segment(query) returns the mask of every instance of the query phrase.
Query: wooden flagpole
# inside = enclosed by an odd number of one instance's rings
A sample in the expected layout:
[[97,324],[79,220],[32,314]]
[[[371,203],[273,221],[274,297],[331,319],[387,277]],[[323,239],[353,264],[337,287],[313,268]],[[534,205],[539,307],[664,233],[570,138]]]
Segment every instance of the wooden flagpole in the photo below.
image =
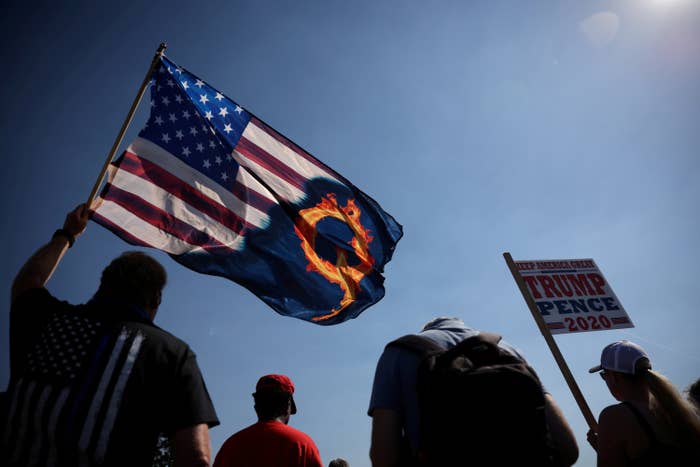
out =
[[115,154],[121,143],[125,133],[132,120],[136,110],[146,90],[152,74],[159,60],[163,55],[167,46],[167,43],[161,43],[152,61],[148,71],[140,87],[137,95],[133,103],[117,137],[111,149],[95,184],[86,202],[89,209],[103,180],[111,162]]
[[505,252],[503,255],[508,266],[540,331],[549,347],[580,409],[590,428],[597,432],[597,422],[586,402],[555,341],[540,313],[538,308],[517,268],[509,252]]

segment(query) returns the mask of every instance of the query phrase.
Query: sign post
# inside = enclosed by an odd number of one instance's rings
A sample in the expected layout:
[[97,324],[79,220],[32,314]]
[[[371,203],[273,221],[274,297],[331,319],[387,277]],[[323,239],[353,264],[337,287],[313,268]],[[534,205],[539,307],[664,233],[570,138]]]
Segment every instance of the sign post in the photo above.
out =
[[595,264],[594,260],[514,261],[507,251],[503,256],[538,327],[553,355],[572,393],[590,428],[597,432],[597,422],[586,402],[554,339],[552,334],[591,331],[634,326]]

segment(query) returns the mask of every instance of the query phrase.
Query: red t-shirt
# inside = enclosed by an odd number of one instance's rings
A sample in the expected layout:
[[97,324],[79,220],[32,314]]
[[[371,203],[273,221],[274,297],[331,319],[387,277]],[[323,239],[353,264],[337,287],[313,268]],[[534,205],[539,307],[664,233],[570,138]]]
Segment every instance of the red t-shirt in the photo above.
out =
[[244,467],[323,467],[317,446],[311,438],[303,432],[278,421],[260,421],[236,433],[227,439],[215,457],[214,467],[227,467],[231,466]]

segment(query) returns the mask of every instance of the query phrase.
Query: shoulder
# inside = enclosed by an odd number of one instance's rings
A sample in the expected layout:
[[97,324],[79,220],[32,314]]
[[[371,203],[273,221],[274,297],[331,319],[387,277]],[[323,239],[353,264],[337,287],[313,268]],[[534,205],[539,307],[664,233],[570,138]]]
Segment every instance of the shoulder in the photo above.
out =
[[633,420],[633,415],[630,409],[623,403],[618,403],[620,404],[610,405],[602,410],[599,417],[599,422],[608,426],[615,427],[628,424]]
[[270,441],[274,440],[281,445],[306,445],[316,448],[316,445],[312,438],[304,432],[298,429],[280,422],[274,421],[272,422],[258,422],[236,433],[227,439],[224,444],[230,446],[247,444],[253,441],[263,439]]
[[53,296],[47,289],[43,287],[27,289],[16,297],[15,297],[11,305],[11,310],[14,314],[19,311],[36,311],[34,312],[44,311],[40,308],[48,307],[52,308],[69,307],[75,307],[66,301],[62,301]]
[[599,434],[613,440],[625,440],[633,445],[642,444],[646,441],[646,436],[643,430],[631,409],[623,403],[613,405],[609,406],[602,410],[599,417]]
[[160,380],[163,384],[167,381],[173,381],[173,379],[192,378],[191,383],[200,379],[199,375],[201,374],[195,353],[186,342],[167,331],[151,324],[129,321],[116,322],[116,330],[130,337],[141,336],[139,349],[138,367],[148,374],[152,372],[151,379]]
[[402,379],[401,375],[408,371],[413,370],[417,367],[421,359],[421,352],[399,345],[388,344],[385,348],[378,360],[375,375],[375,384],[386,384],[391,385],[395,384]]
[[158,352],[162,352],[166,355],[176,355],[182,358],[194,357],[194,353],[188,344],[183,340],[153,323],[127,320],[119,320],[118,324],[134,332],[142,334],[146,339],[150,347],[154,347]]
[[[65,317],[81,314],[84,309],[84,305],[73,305],[65,301],[60,300],[51,295],[47,289],[42,287],[29,289],[18,295],[12,302],[10,315],[12,332],[15,336],[26,335],[31,335],[36,333],[48,323],[52,318]],[[17,340],[27,340],[26,336]]]
[[288,437],[302,444],[306,444],[315,446],[315,442],[313,440],[309,435],[302,431],[289,425],[286,425],[280,422],[279,426],[279,430],[284,433]]
[[147,324],[135,323],[134,326],[139,328],[143,332],[156,339],[173,348],[183,351],[191,351],[189,345],[183,340],[166,330],[154,324]]
[[259,425],[258,423],[254,423],[254,424],[242,429],[228,437],[223,444],[222,447],[229,446],[237,443],[241,439],[246,437],[250,433],[256,430]]

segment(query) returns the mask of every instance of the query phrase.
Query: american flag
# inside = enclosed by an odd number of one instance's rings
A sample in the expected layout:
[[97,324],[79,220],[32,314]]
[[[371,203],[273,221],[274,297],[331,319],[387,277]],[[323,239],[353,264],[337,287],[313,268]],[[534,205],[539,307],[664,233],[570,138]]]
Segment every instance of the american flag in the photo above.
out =
[[245,286],[279,313],[323,324],[334,324],[354,317],[384,296],[382,272],[402,234],[402,227],[374,201],[347,180],[217,90],[163,56],[151,79],[151,114],[145,127],[117,161],[112,164],[110,178],[94,209],[93,219],[130,243],[164,250],[180,263],[199,272],[226,277]]
[[28,356],[26,370],[9,393],[9,404],[2,442],[5,460],[12,465],[99,465],[105,457],[127,382],[140,352],[144,337],[140,332],[123,328],[113,330],[94,319],[63,313],[55,313],[45,328],[38,343]]

